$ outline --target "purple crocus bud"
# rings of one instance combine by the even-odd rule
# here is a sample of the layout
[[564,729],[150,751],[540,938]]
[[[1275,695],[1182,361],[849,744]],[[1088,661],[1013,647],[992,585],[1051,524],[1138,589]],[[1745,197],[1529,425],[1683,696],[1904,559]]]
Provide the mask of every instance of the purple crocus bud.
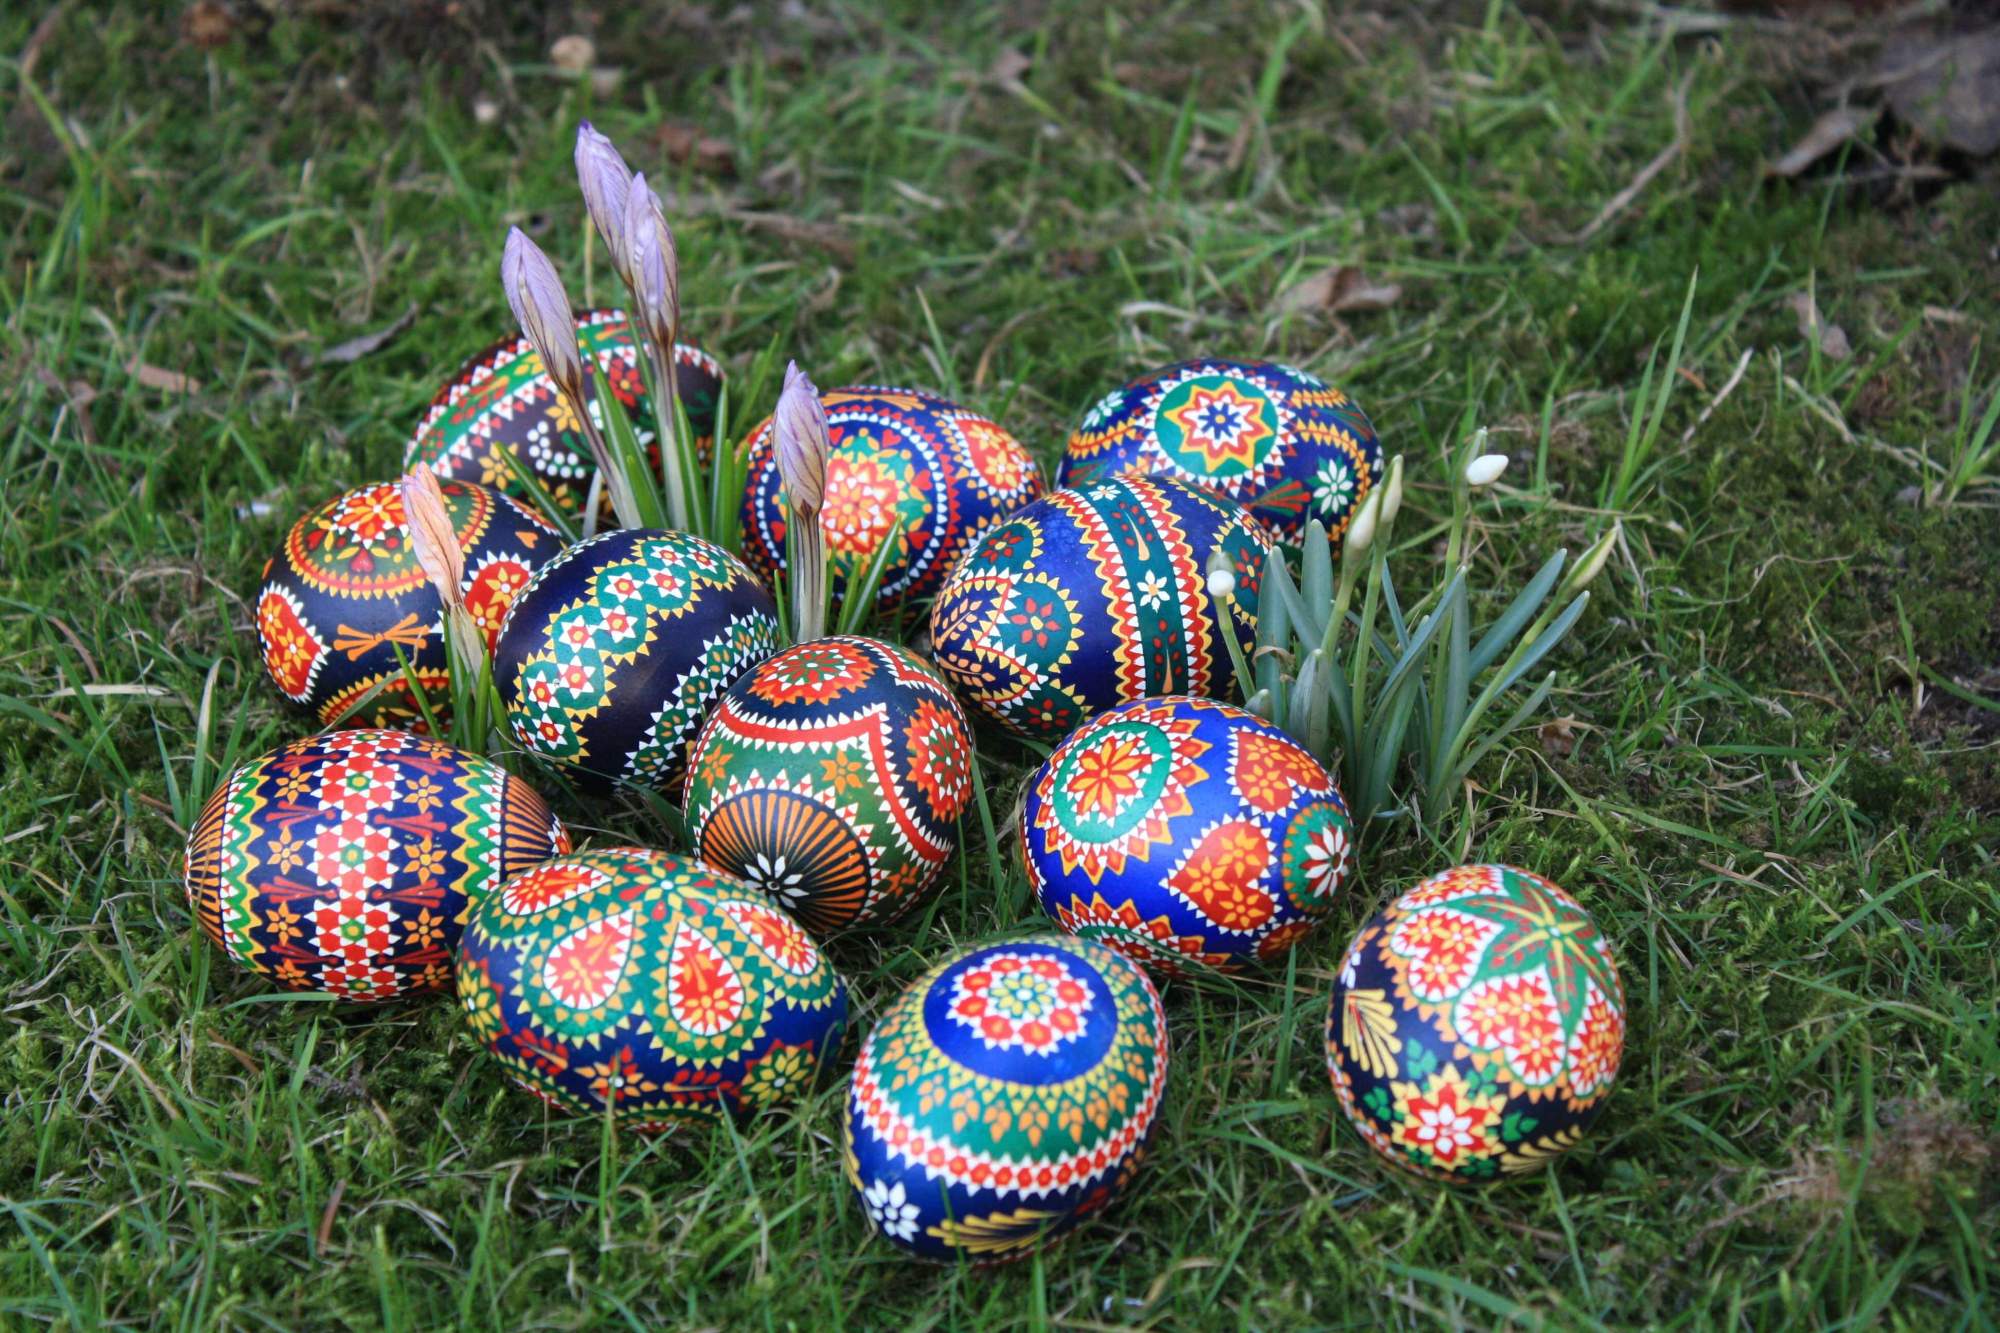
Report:
[[824,497],[827,462],[831,449],[829,429],[819,393],[807,375],[790,361],[774,415],[776,461],[792,508],[801,518],[809,520],[818,514]]
[[629,286],[632,282],[632,271],[627,264],[626,218],[627,200],[633,173],[610,139],[598,131],[586,120],[578,126],[574,158],[579,182],[588,213],[604,242],[613,265]]
[[626,247],[624,258],[626,275],[635,297],[639,322],[656,347],[671,349],[679,325],[678,265],[675,243],[658,195],[648,187],[643,173],[633,176],[627,196],[623,224]]
[[565,290],[549,258],[518,227],[510,228],[503,253],[502,278],[509,304],[523,332],[534,347],[558,388],[575,404],[582,404],[585,380],[574,315]]

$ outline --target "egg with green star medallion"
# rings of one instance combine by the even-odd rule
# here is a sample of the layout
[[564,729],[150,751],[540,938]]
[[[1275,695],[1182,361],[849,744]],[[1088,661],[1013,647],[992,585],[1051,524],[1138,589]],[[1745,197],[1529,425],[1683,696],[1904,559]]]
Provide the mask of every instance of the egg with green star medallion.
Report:
[[458,994],[470,1029],[521,1086],[568,1114],[611,1116],[621,1128],[653,1133],[681,1123],[711,1124],[794,1100],[811,1086],[838,1046],[847,1015],[846,985],[803,929],[760,892],[689,857],[636,847],[613,847],[555,859],[515,876],[479,905],[465,931],[458,968]]
[[1608,944],[1587,912],[1559,886],[1526,871],[1502,865],[1464,865],[1435,876],[1397,898],[1363,927],[1347,950],[1333,988],[1325,1034],[1327,1063],[1340,1108],[1365,1141],[1389,1162],[1426,1178],[1456,1183],[1490,1181],[1539,1169],[1577,1144],[1610,1096],[1622,1054],[1626,1026],[1624,990]]
[[892,919],[912,907],[932,885],[958,846],[957,823],[971,792],[971,736],[949,685],[930,667],[903,648],[862,637],[836,635],[785,648],[744,673],[721,699],[691,749],[684,797],[688,836],[704,860],[764,890],[817,935]]

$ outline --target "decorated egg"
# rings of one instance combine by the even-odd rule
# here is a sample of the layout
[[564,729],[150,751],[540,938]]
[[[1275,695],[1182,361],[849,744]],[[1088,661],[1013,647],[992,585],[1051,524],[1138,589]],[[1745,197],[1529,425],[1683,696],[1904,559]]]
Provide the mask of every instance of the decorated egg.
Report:
[[[578,423],[559,395],[537,352],[523,335],[504,337],[472,356],[437,393],[405,449],[405,466],[426,462],[441,476],[474,480],[529,501],[534,495],[515,472],[521,466],[568,513],[582,510],[596,469]],[[578,340],[584,356],[596,362],[588,392],[594,395],[605,382],[628,412],[641,443],[653,445],[659,434],[630,324],[622,310],[599,308],[577,315]],[[709,455],[723,373],[719,362],[696,347],[683,344],[675,348],[676,387],[703,458]]]
[[292,990],[318,992],[354,1001],[379,1001],[445,984],[468,911],[514,873],[569,850],[570,838],[538,793],[490,760],[400,730],[354,730],[322,733],[285,745],[238,768],[211,795],[194,825],[185,851],[185,883],[195,917],[206,934],[238,962]]
[[1181,696],[1134,701],[1100,714],[1070,734],[1030,779],[1019,820],[1022,854],[1040,905],[1065,931],[1112,946],[1169,976],[1211,968],[1227,970],[1280,955],[1319,924],[1349,872],[1353,832],[1342,797],[1329,773],[1287,733],[1241,708],[1207,699]]
[[[425,727],[397,654],[399,649],[421,682],[434,712],[449,705],[449,677],[440,598],[415,556],[398,487],[386,482],[349,490],[296,522],[281,548],[264,566],[255,617],[265,669],[284,697],[311,710],[323,725],[350,722],[405,725],[421,730]],[[448,480],[440,488],[465,556],[463,588],[467,607],[491,644],[514,597],[538,568],[562,550],[560,536],[542,517],[512,499],[477,483]]]
[[[933,605],[930,624],[936,663],[976,710],[1025,736],[1052,741],[1098,712],[1128,700],[1171,694],[1227,695],[1235,676],[1223,634],[1233,634],[1246,657],[1254,647],[1257,599],[1270,538],[1244,510],[1190,483],[1169,477],[1111,479],[1056,492],[1016,512],[987,533],[953,568]],[[1207,563],[1219,549],[1237,568],[1235,594],[1225,601],[1212,598],[1207,589]]]
[[845,1131],[846,1169],[873,1229],[905,1250],[927,1259],[985,1264],[1020,1258],[1112,1203],[1133,1176],[1159,1113],[1168,1067],[1168,1033],[1158,995],[1142,968],[1102,945],[1062,935],[1045,934],[967,949],[921,977],[892,1004],[863,1043],[851,1076]]
[[579,542],[542,568],[516,600],[494,650],[494,677],[515,736],[526,749],[572,766],[582,787],[601,790],[622,779],[665,791],[681,781],[688,746],[718,698],[741,673],[776,650],[778,629],[773,599],[741,561],[704,538],[677,531],[619,528]]
[[1431,877],[1367,922],[1348,949],[1333,989],[1326,1034],[1327,1061],[1339,1105],[1365,1140],[1390,1162],[1424,1176],[1452,1182],[1487,1181],[1540,1167],[1578,1142],[1612,1091],[1626,1027],[1622,983],[1606,942],[1589,915],[1564,890],[1532,873],[1501,865],[1465,865]]
[[788,647],[746,671],[723,696],[690,750],[685,795],[688,835],[704,861],[763,890],[816,934],[896,917],[929,888],[957,847],[956,822],[971,792],[971,740],[966,721],[948,686],[932,669],[902,648],[865,638],[833,636]]
[[709,1122],[789,1101],[811,1086],[839,1042],[848,1009],[845,985],[803,929],[763,894],[690,858],[620,846],[552,860],[515,876],[477,907],[463,937],[457,988],[470,1028],[521,1085],[567,1113],[602,1116],[608,1108],[620,1127],[651,1132],[685,1121]]
[[[837,596],[851,575],[869,570],[893,529],[896,547],[884,566],[877,594],[877,605],[888,609],[935,594],[953,560],[1002,517],[1042,493],[1040,469],[1023,446],[993,421],[931,394],[911,389],[865,386],[831,390],[822,396],[832,445],[820,518],[829,560],[829,583]],[[771,420],[765,419],[747,440],[749,484],[742,511],[743,552],[749,563],[768,579],[785,566],[787,512]]]
[[1382,448],[1368,417],[1344,392],[1301,370],[1271,362],[1205,358],[1176,364],[1141,377],[1103,397],[1085,416],[1068,441],[1059,479],[1062,486],[1079,487],[1104,477],[1166,473],[1209,486],[1248,510],[1295,549],[1310,518],[1318,517],[1332,538],[1341,537],[1358,505],[1383,474]]

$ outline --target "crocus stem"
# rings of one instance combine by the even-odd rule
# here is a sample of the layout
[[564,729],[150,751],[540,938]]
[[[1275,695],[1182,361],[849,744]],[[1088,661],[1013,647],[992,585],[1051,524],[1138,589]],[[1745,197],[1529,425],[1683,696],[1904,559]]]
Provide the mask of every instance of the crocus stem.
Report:
[[622,469],[615,460],[585,401],[565,394],[571,408],[578,418],[580,430],[603,479],[614,511],[622,527],[635,528],[643,526],[636,500]]
[[693,470],[684,454],[689,445],[679,430],[680,413],[677,409],[677,382],[671,349],[663,351],[653,338],[644,338],[643,343],[660,450],[659,467],[670,525],[678,530],[693,531],[692,512],[687,482]]

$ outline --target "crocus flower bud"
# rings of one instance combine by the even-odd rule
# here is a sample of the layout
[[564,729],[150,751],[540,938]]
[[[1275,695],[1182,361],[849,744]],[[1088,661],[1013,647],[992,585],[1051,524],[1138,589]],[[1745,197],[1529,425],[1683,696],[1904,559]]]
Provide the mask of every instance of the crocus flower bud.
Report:
[[575,319],[567,294],[550,260],[518,227],[510,229],[503,254],[502,277],[509,304],[525,336],[529,339],[558,388],[575,404],[582,404],[585,380],[582,356],[577,339]]
[[613,265],[628,284],[632,285],[632,271],[627,265],[626,216],[628,195],[633,173],[609,138],[596,130],[587,120],[578,126],[574,158],[579,182],[589,216],[603,240]]
[[1475,457],[1465,468],[1465,479],[1469,486],[1476,488],[1491,484],[1505,471],[1509,461],[1505,454],[1487,453]]
[[623,273],[635,296],[638,319],[648,338],[659,348],[671,350],[679,326],[679,303],[677,255],[672,233],[665,219],[661,201],[641,174],[633,176],[625,201]]
[[830,433],[818,391],[806,374],[790,361],[774,416],[776,458],[792,509],[808,520],[818,514],[824,497],[827,461],[831,452]]
[[464,553],[436,477],[428,465],[420,463],[398,482],[414,555],[448,610],[463,604]]

